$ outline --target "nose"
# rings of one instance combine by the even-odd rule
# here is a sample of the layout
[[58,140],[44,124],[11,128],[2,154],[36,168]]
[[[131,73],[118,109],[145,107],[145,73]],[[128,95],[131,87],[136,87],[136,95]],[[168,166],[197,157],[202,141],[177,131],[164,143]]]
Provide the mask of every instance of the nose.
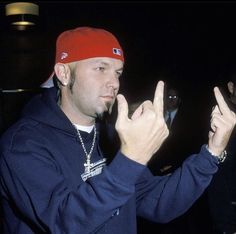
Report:
[[113,73],[110,75],[108,80],[107,85],[109,88],[112,87],[112,89],[116,91],[118,90],[120,85],[119,76],[115,71],[114,73]]

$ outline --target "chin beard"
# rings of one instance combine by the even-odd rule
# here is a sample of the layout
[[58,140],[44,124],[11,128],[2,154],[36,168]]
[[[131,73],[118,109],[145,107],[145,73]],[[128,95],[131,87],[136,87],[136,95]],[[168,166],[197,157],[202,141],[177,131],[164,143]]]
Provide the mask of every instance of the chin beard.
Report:
[[97,113],[97,118],[101,121],[103,121],[105,119],[106,113],[104,112],[102,113]]
[[111,103],[107,103],[106,106],[107,107],[106,110],[100,113],[96,113],[97,118],[100,120],[104,120],[107,116],[111,114],[113,105]]

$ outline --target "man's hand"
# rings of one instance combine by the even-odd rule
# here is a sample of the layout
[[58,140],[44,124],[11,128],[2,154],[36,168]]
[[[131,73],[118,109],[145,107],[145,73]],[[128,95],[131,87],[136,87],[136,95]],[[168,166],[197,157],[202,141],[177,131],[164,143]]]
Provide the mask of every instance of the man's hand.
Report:
[[159,81],[157,85],[155,93],[153,102],[150,101],[146,101],[141,104],[134,113],[131,118],[132,119],[128,118],[128,105],[126,100],[124,96],[120,94],[117,96],[118,106],[118,115],[115,127],[119,135],[121,142],[121,152],[129,158],[135,161],[145,165],[149,161],[152,156],[160,147],[169,134],[169,131],[166,125],[163,115],[163,103],[164,81]]
[[230,109],[226,103],[218,87],[215,87],[214,90],[215,97],[217,102],[217,104],[214,108],[211,115],[211,129],[209,132],[209,136],[208,147],[210,151],[211,152],[215,155],[220,155],[223,151],[227,145],[232,132],[235,126],[236,122],[236,116],[234,112],[230,110]]

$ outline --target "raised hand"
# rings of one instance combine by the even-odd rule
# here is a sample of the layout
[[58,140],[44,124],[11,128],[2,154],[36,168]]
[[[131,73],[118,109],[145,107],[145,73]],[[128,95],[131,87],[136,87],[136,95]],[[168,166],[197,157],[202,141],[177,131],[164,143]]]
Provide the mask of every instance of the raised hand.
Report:
[[152,156],[160,147],[169,134],[169,131],[166,125],[163,115],[163,102],[164,82],[160,80],[157,85],[155,93],[153,102],[149,101],[146,101],[141,104],[134,113],[132,117],[128,119],[128,104],[124,96],[120,94],[117,96],[118,106],[118,115],[115,127],[119,135],[121,142],[121,152],[129,158],[135,161],[145,165],[149,161]]
[[209,132],[209,136],[208,147],[211,152],[215,155],[220,155],[223,151],[227,145],[232,132],[235,126],[236,122],[236,116],[234,112],[230,110],[230,109],[226,103],[218,87],[214,88],[215,99],[216,97],[217,104],[214,108],[211,115],[211,129]]

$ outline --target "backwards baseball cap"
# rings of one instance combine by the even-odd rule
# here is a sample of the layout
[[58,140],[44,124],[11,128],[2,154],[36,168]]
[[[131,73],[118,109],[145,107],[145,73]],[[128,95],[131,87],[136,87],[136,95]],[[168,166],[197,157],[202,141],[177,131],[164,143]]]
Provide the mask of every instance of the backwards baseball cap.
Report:
[[[118,59],[124,62],[124,58],[123,51],[116,37],[111,33],[103,29],[90,27],[79,27],[74,29],[65,31],[58,36],[56,44],[56,52],[55,63],[68,63],[96,57],[108,57]],[[49,87],[53,86],[52,78],[54,74],[54,72],[45,83],[40,86],[43,87]]]

